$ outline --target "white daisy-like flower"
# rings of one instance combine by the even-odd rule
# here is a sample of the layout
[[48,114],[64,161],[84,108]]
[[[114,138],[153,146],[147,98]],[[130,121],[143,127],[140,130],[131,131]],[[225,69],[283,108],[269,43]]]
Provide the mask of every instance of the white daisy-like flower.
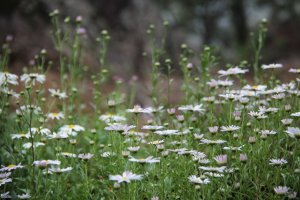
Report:
[[175,135],[179,135],[183,134],[178,131],[180,130],[175,130],[169,129],[167,130],[160,130],[153,132],[156,134],[164,136]]
[[0,86],[5,85],[9,84],[7,83],[14,85],[18,85],[18,77],[17,75],[6,72],[0,72]]
[[230,68],[226,70],[220,70],[219,69],[218,74],[220,74],[220,77],[225,76],[235,75],[240,74],[244,74],[250,70],[246,69],[242,69],[238,67],[232,67],[234,68]]
[[300,74],[300,68],[296,69],[295,68],[291,68],[291,70],[290,68],[288,72],[293,73],[295,73]]
[[23,193],[25,194],[17,195],[18,199],[30,199],[31,197],[32,196],[28,193]]
[[129,183],[134,180],[140,180],[144,177],[142,175],[138,175],[133,173],[129,171],[124,171],[122,175],[109,175],[109,180],[116,181],[119,183],[120,183],[124,182]]
[[267,86],[265,85],[256,85],[250,86],[252,85],[247,85],[242,88],[246,90],[263,91],[266,90]]
[[51,96],[54,97],[58,98],[59,99],[66,99],[68,97],[66,93],[65,92],[61,92],[59,89],[55,89],[51,88],[47,90],[49,91]]
[[189,182],[197,184],[206,184],[210,183],[210,180],[207,178],[202,179],[201,177],[197,177],[196,175],[192,175],[188,177],[189,181]]
[[281,165],[289,163],[287,162],[288,161],[282,158],[280,159],[272,159],[268,160],[271,162],[268,164],[273,165]]
[[101,120],[107,123],[111,123],[120,122],[126,121],[126,118],[122,116],[109,114],[104,114],[106,115],[102,115],[98,118]]
[[136,127],[137,126],[132,125],[120,124],[112,124],[104,128],[105,130],[110,131],[125,132],[127,132]]
[[204,109],[202,104],[197,105],[193,106],[195,105],[186,105],[178,107],[178,110],[183,111],[190,111],[195,112],[204,113],[205,109]]
[[216,167],[211,167],[201,166],[198,168],[204,171],[213,171],[221,173],[224,173],[226,169],[226,166]]
[[287,96],[283,93],[280,93],[270,96],[274,99],[281,100],[285,98]]
[[224,93],[226,94],[219,94],[219,96],[226,99],[227,100],[237,100],[241,97],[240,94]]
[[282,124],[286,125],[290,125],[293,121],[293,119],[289,118],[285,118],[287,119],[283,119],[281,120]]
[[22,106],[18,109],[16,110],[16,114],[21,115],[25,113],[26,111],[26,113],[33,112],[34,114],[38,114],[42,112],[41,108],[39,106],[33,105],[24,105]]
[[129,161],[134,162],[143,163],[141,164],[146,163],[158,163],[160,162],[160,158],[154,158],[153,156],[149,156],[146,158],[139,158],[139,159],[132,157],[129,158]]
[[273,188],[275,193],[279,195],[284,195],[288,193],[290,189],[289,187],[285,186],[278,186]]
[[214,157],[214,159],[218,164],[223,165],[227,163],[228,157],[225,153],[224,155],[219,155]]
[[14,139],[12,140],[16,139],[20,139],[24,138],[29,139],[30,138],[30,134],[26,133],[28,134],[24,134],[20,133],[21,134],[11,134],[11,139]]
[[241,151],[241,149],[245,146],[243,145],[241,146],[235,147],[233,146],[223,147],[224,150],[228,150],[237,151]]
[[216,140],[202,139],[200,141],[201,144],[223,144],[227,142],[227,141],[219,139]]
[[69,137],[70,135],[65,132],[61,132],[63,131],[56,133],[54,132],[46,137],[50,138],[48,139],[65,139]]
[[59,129],[58,133],[61,134],[67,134],[73,136],[75,136],[79,133],[77,132],[85,131],[85,128],[79,125],[71,124],[69,125],[65,125],[60,128]]
[[164,142],[164,140],[154,140],[156,141],[152,141],[148,142],[148,144],[159,145],[159,144],[163,144]]
[[194,139],[202,139],[204,136],[204,134],[194,134],[192,135],[196,138]]
[[11,174],[11,172],[7,172],[3,173],[0,173],[0,179],[9,178]]
[[77,154],[75,154],[67,152],[62,152],[57,155],[60,155],[65,157],[76,158],[77,156]]
[[207,85],[214,88],[221,86],[222,87],[228,87],[233,85],[233,81],[231,80],[226,80],[228,79],[224,80],[219,80],[211,79],[211,80],[207,82]]
[[291,116],[296,117],[300,117],[300,112],[294,112],[296,113],[292,113]]
[[101,155],[100,156],[104,158],[108,158],[109,157],[117,155],[113,152],[107,152],[109,151],[101,153]]
[[[45,146],[45,143],[39,142],[34,142],[33,144],[33,148],[36,148],[41,146]],[[32,143],[25,143],[22,145],[24,147],[22,148],[29,149],[32,147]]]
[[300,138],[300,128],[296,127],[288,127],[288,129],[284,132],[288,133],[289,136],[293,138],[296,138],[294,137],[299,138]]
[[6,193],[2,193],[0,196],[1,199],[11,199],[12,197],[10,194],[10,192],[4,192]]
[[3,166],[0,168],[0,172],[7,171],[9,171],[10,173],[10,171],[22,168],[24,168],[24,166],[20,164],[16,165],[15,164],[11,164],[7,166]]
[[137,146],[133,147],[128,147],[127,149],[132,152],[136,152],[139,151],[140,147],[141,146]]
[[258,118],[262,118],[260,117],[264,116],[264,112],[260,112],[251,111],[248,113],[251,117]]
[[154,112],[154,109],[150,107],[146,108],[143,108],[139,105],[135,105],[134,108],[130,109],[128,109],[125,111],[132,113],[136,113],[136,114],[140,113],[144,113],[148,114]]
[[63,168],[55,167],[51,167],[49,170],[50,173],[62,173],[72,171],[73,168],[71,167]]
[[64,118],[64,114],[61,112],[57,112],[59,113],[53,112],[55,113],[50,113],[47,115],[47,119],[48,118],[52,120],[56,119],[57,120],[63,119]]
[[5,179],[0,179],[0,186],[5,185],[7,183],[13,182],[12,181],[12,179],[10,178],[3,178]]
[[262,135],[275,135],[277,132],[273,130],[263,130],[259,131]]
[[217,133],[219,128],[218,126],[211,126],[213,127],[208,127],[209,132],[212,133]]
[[221,132],[232,132],[240,129],[240,127],[235,125],[231,125],[227,126],[222,126],[221,128]]
[[264,64],[260,67],[263,69],[274,69],[281,68],[284,66],[282,64],[274,63],[272,64],[267,64],[269,65]]
[[37,128],[34,127],[29,130],[27,134],[30,134],[30,130],[32,134],[40,134],[46,136],[50,135],[51,133],[51,131],[49,129],[41,127]]
[[90,153],[86,153],[84,154],[78,154],[78,156],[77,157],[83,160],[89,160],[90,159],[95,155]]
[[35,85],[35,81],[36,82],[42,83],[41,84],[45,82],[45,75],[35,73],[32,73],[28,74],[23,74],[21,77],[21,81],[26,83],[27,84],[31,83],[31,84]]
[[216,178],[220,177],[224,177],[224,174],[220,173],[208,172],[204,172],[203,174],[207,176],[214,177],[218,177]]
[[148,125],[144,125],[141,129],[146,130],[153,130],[151,131],[156,130],[160,130],[164,128],[163,126]]
[[259,112],[268,113],[273,113],[271,112],[275,113],[280,109],[273,107],[266,108],[265,106],[260,106],[259,108]]
[[34,161],[33,164],[34,165],[36,166],[45,168],[46,167],[49,165],[60,165],[61,163],[61,161],[57,160],[36,160],[38,161]]

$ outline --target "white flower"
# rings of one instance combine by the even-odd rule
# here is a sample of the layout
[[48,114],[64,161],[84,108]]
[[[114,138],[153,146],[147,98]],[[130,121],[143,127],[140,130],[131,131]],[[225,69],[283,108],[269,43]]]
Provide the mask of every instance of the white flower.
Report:
[[235,75],[239,74],[243,74],[249,71],[248,69],[242,69],[238,67],[233,67],[235,68],[230,68],[227,70],[220,70],[219,69],[218,74],[220,74],[221,78],[223,76]]
[[294,112],[296,113],[292,113],[291,116],[296,117],[300,117],[300,112]]
[[268,164],[273,165],[281,165],[289,163],[284,159],[282,158],[280,159],[270,159],[270,163]]
[[260,67],[263,69],[274,69],[281,68],[284,66],[281,64],[274,63],[272,64],[265,65],[267,64],[265,64]]
[[284,132],[288,133],[289,136],[293,138],[296,138],[294,137],[299,138],[300,138],[300,128],[296,127],[288,127],[288,129]]
[[290,188],[286,186],[276,186],[278,187],[274,187],[274,190],[276,194],[283,195],[287,194]]
[[53,134],[46,136],[50,139],[64,139],[69,137],[69,134],[65,133],[67,132],[62,132],[62,131],[57,133],[53,132]]
[[288,72],[292,73],[296,73],[300,74],[300,69],[291,68],[291,70],[290,68]]
[[57,160],[38,160],[40,161],[35,161],[34,160],[33,165],[40,167],[47,167],[49,165],[60,165],[61,163],[61,161]]
[[[34,148],[36,148],[40,146],[45,146],[45,143],[39,142],[34,142],[33,147]],[[22,148],[29,149],[33,146],[32,145],[31,143],[24,143],[22,146],[24,147]]]
[[222,126],[221,128],[221,132],[232,132],[240,129],[240,127],[238,126],[232,125],[228,125],[230,126]]
[[212,140],[206,139],[202,139],[200,140],[201,144],[222,144],[227,142],[228,141],[217,139],[219,140]]
[[11,172],[7,172],[3,173],[0,173],[0,179],[9,178],[11,174]]
[[87,153],[85,154],[78,154],[78,158],[82,159],[83,160],[87,160],[91,159],[94,155],[95,154]]
[[155,158],[152,156],[150,156],[146,158],[141,158],[137,159],[133,157],[130,157],[129,161],[133,162],[144,163],[156,163],[160,162],[160,158]]
[[21,81],[25,82],[26,84],[31,83],[32,83],[34,86],[36,81],[42,84],[43,83],[45,82],[45,75],[35,73],[32,73],[28,74],[23,74],[21,77]]
[[55,167],[51,167],[49,170],[50,173],[62,173],[71,171],[73,168],[71,167],[63,168]]
[[47,116],[47,118],[54,120],[55,119],[59,120],[64,118],[64,114],[61,112],[57,112],[59,113],[49,113]]
[[7,171],[11,171],[17,169],[25,167],[24,166],[20,164],[16,165],[12,164],[5,167],[6,166],[2,166],[2,168],[0,168],[0,172]]
[[223,165],[227,163],[228,156],[225,154],[223,155],[219,155],[214,157],[214,159],[218,164]]
[[0,196],[1,199],[11,199],[12,198],[10,194],[9,193],[11,192],[5,192],[7,193],[2,193]]
[[148,125],[143,126],[141,129],[146,130],[159,130],[165,128],[162,126]]
[[26,193],[24,194],[18,195],[16,196],[20,199],[30,199],[31,197],[32,196],[28,193]]
[[77,156],[77,155],[72,153],[66,152],[62,152],[57,155],[60,155],[65,157],[76,158]]
[[224,174],[220,173],[208,172],[204,172],[203,174],[208,176],[215,177],[224,177]]
[[156,131],[153,133],[164,136],[175,135],[180,135],[184,133],[181,133],[177,130],[167,129],[169,130],[162,130]]
[[214,126],[212,127],[208,127],[210,133],[214,133],[218,132],[219,127],[218,126]]
[[225,147],[223,147],[224,150],[228,150],[237,151],[241,151],[241,150],[244,145],[236,147],[231,146]]
[[106,151],[108,152],[103,152],[101,155],[101,157],[108,158],[106,157],[110,157],[116,155],[114,152],[110,152]]
[[18,85],[18,77],[17,75],[6,72],[0,72],[0,86],[5,85],[9,84],[7,83],[14,85]]
[[126,121],[126,118],[122,116],[115,115],[109,114],[104,114],[106,115],[102,115],[98,118],[101,120],[107,123],[118,122]]
[[13,139],[17,139],[26,138],[26,139],[30,138],[30,134],[26,133],[28,134],[11,134],[11,138]]
[[209,85],[211,87],[216,87],[220,86],[225,87],[231,86],[233,85],[233,81],[231,80],[226,80],[228,79],[224,80],[219,80],[211,79],[208,83],[207,81],[207,85]]
[[12,179],[10,178],[3,178],[5,179],[0,179],[0,186],[5,185],[7,183],[12,182]]
[[136,127],[133,125],[128,125],[124,124],[126,125],[120,124],[112,124],[110,125],[104,128],[106,129],[104,130],[111,131],[124,132],[122,131],[127,132],[132,129]]
[[139,105],[135,105],[133,109],[128,109],[125,111],[132,113],[137,113],[135,114],[140,113],[148,113],[148,114],[156,111],[154,109],[150,107],[146,108],[143,108]]
[[54,97],[55,97],[59,99],[66,99],[68,97],[66,93],[64,92],[62,92],[58,89],[48,89],[48,90],[53,98]]
[[127,149],[132,152],[137,152],[140,148],[140,146],[136,146],[134,147],[128,147]]
[[219,167],[211,167],[201,166],[198,168],[204,171],[215,171],[221,173],[223,173],[225,171],[226,167],[225,166]]
[[263,135],[275,135],[277,132],[273,130],[262,130],[259,132]]
[[251,85],[247,85],[242,88],[246,90],[263,91],[266,90],[267,86],[265,85],[257,85],[249,86]]
[[77,132],[85,131],[85,128],[79,125],[69,124],[71,125],[66,125],[62,126],[59,130],[59,133],[65,133],[69,135],[76,136],[77,134]]
[[290,125],[293,121],[293,119],[287,118],[286,119],[282,119],[281,122],[285,125]]
[[133,173],[129,171],[124,171],[122,175],[109,175],[109,180],[116,181],[119,183],[120,183],[124,182],[129,183],[133,180],[140,180],[144,177],[142,175],[138,175]]
[[186,105],[178,107],[178,110],[185,111],[190,111],[202,113],[206,110],[203,108],[202,109],[203,105],[201,104],[197,105],[194,105],[196,106],[190,105]]
[[188,177],[188,178],[191,183],[202,184],[206,184],[210,183],[210,180],[207,178],[203,179],[199,177],[196,176],[196,175],[192,175]]

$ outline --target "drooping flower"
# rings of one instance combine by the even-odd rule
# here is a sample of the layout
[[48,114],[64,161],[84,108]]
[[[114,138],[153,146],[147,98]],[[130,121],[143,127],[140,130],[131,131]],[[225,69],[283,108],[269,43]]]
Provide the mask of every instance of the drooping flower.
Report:
[[42,83],[41,84],[45,82],[45,75],[35,73],[32,73],[28,74],[23,74],[21,77],[21,81],[26,83],[27,84],[32,83],[30,84],[35,85],[35,81],[36,82]]
[[59,99],[66,99],[68,97],[66,93],[64,92],[62,92],[58,89],[54,89],[52,88],[47,90],[49,91],[51,96],[54,97],[58,98]]

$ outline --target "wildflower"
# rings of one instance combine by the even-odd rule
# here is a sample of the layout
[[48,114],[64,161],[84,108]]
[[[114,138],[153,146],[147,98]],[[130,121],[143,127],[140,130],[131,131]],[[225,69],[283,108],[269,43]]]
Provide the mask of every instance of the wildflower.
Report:
[[153,158],[153,156],[150,156],[146,158],[141,158],[137,159],[133,157],[131,157],[130,156],[129,161],[134,162],[143,163],[141,164],[148,163],[156,163],[160,162],[160,158]]
[[264,112],[258,112],[251,111],[248,113],[251,117],[258,118],[262,118],[260,117],[264,116]]
[[203,174],[207,176],[216,177],[224,177],[224,174],[220,173],[208,172],[204,172]]
[[228,150],[237,151],[241,151],[241,150],[244,145],[236,147],[231,146],[225,147],[223,147],[224,150]]
[[288,194],[288,198],[291,199],[296,199],[297,197],[297,192],[291,192]]
[[284,159],[270,159],[270,163],[268,164],[273,165],[281,165],[289,163]]
[[286,95],[284,93],[281,93],[277,94],[270,96],[274,99],[280,100],[284,99]]
[[140,146],[135,146],[137,147],[128,147],[127,149],[132,152],[137,152],[140,148]]
[[32,196],[28,193],[23,193],[25,194],[18,195],[16,196],[20,199],[30,199],[31,197]]
[[275,64],[269,64],[267,65],[265,64],[260,67],[263,69],[274,69],[281,68],[284,66],[281,64],[277,64],[273,63]]
[[51,134],[51,131],[49,129],[40,127],[38,128],[34,128],[34,127],[29,130],[27,134],[30,134],[30,132],[33,134],[39,134],[47,136]]
[[12,198],[9,193],[11,192],[5,192],[7,193],[2,193],[0,196],[1,199],[11,199]]
[[79,131],[84,131],[85,129],[85,128],[79,125],[69,124],[71,125],[65,125],[59,129],[62,131],[66,131],[65,130],[68,132],[69,131],[73,132],[71,131],[81,132]]
[[111,125],[110,125],[106,127],[105,126],[105,130],[110,131],[125,132],[127,132],[132,129],[136,127],[133,125],[129,125],[117,124],[113,124]]
[[101,120],[107,123],[118,122],[126,121],[126,118],[122,116],[117,115],[105,114],[107,115],[102,115],[98,118]]
[[195,112],[204,113],[205,109],[201,107],[203,107],[203,105],[201,104],[197,105],[194,106],[192,105],[188,105],[180,106],[178,109],[178,110],[183,111],[191,111]]
[[259,131],[262,135],[275,135],[277,132],[273,130],[263,130]]
[[105,158],[117,155],[113,152],[103,152],[100,156]]
[[5,179],[0,179],[0,186],[5,185],[7,183],[12,182],[12,179],[10,178],[3,178]]
[[[34,142],[33,144],[33,148],[36,148],[40,146],[45,146],[45,143],[39,142]],[[32,147],[32,143],[25,143],[22,145],[24,147],[22,148],[29,149]]]
[[18,77],[17,75],[6,72],[0,72],[0,86],[5,85],[9,84],[7,83],[14,85],[18,85]]
[[219,69],[218,74],[220,74],[220,77],[224,76],[235,75],[239,74],[243,74],[249,71],[248,69],[242,69],[238,67],[232,67],[234,68],[230,68],[227,70],[220,70]]
[[240,129],[240,127],[238,126],[232,125],[228,125],[230,126],[222,126],[221,128],[221,132],[232,132]]
[[144,177],[142,175],[138,175],[133,173],[129,171],[124,171],[122,175],[109,175],[109,180],[116,181],[119,183],[120,183],[124,182],[129,183],[133,180],[140,180]]
[[212,140],[206,139],[202,139],[200,140],[201,144],[223,144],[227,142],[228,141],[217,139],[219,140]]
[[248,161],[246,160],[248,159],[246,154],[240,154],[239,160],[242,162]]
[[85,154],[78,154],[78,158],[82,159],[83,160],[87,160],[91,159],[94,155],[95,154],[87,153]]
[[271,107],[267,108],[264,106],[260,106],[259,108],[259,112],[268,113],[274,112],[272,113],[274,113],[278,111],[280,109]]
[[62,173],[71,171],[73,168],[71,167],[63,168],[55,167],[51,167],[49,170],[50,173]]
[[210,183],[210,180],[206,178],[204,179],[200,178],[202,177],[197,177],[196,175],[192,175],[188,177],[188,178],[191,183],[202,184],[206,184]]
[[51,96],[54,97],[58,98],[59,99],[66,99],[68,97],[66,93],[64,92],[62,92],[58,89],[48,89],[48,91],[49,91]]
[[214,126],[212,127],[208,127],[210,133],[217,133],[219,128],[218,126]]
[[30,138],[30,134],[26,133],[28,134],[11,134],[11,139],[15,140],[13,139],[19,139],[26,138],[26,139]]
[[288,127],[288,129],[284,132],[288,133],[289,136],[293,138],[296,138],[294,137],[299,138],[300,138],[300,128],[296,127]]
[[164,136],[173,135],[181,135],[181,133],[177,130],[167,129],[169,130],[160,130],[153,132],[156,134]]
[[72,153],[66,152],[62,152],[57,155],[60,155],[66,157],[76,158],[77,156],[77,155]]
[[287,194],[290,188],[286,186],[276,186],[278,187],[274,187],[274,189],[275,193],[279,195],[283,195]]
[[148,144],[152,144],[156,145],[164,143],[164,140],[156,140],[154,141],[148,142]]
[[281,121],[283,124],[284,125],[290,125],[293,121],[293,119],[287,118],[286,119],[282,119]]
[[139,105],[135,105],[133,109],[128,109],[125,111],[132,113],[137,113],[135,114],[142,113],[148,113],[148,114],[153,112],[154,111],[153,109],[149,107],[147,108],[143,108]]
[[201,166],[198,168],[204,171],[215,171],[221,173],[223,173],[225,171],[226,167],[225,166],[219,167],[209,167]]
[[0,173],[0,179],[9,178],[11,174],[11,172],[7,172],[3,173]]
[[41,84],[45,82],[45,75],[43,75],[35,73],[32,73],[28,74],[23,74],[21,77],[21,81],[27,83],[25,84],[32,83],[32,85],[35,85],[35,81],[36,82],[42,83]]
[[214,157],[214,159],[218,164],[223,165],[227,163],[228,156],[225,154],[223,155],[219,155]]
[[295,73],[300,74],[300,69],[291,68],[291,70],[290,68],[288,72],[293,73]]
[[61,163],[61,161],[57,160],[41,160],[39,161],[35,161],[34,160],[33,165],[44,168],[48,166],[49,165],[60,165]]
[[47,116],[47,118],[54,120],[55,119],[59,120],[64,118],[64,114],[61,112],[57,112],[59,113],[49,113]]
[[296,113],[292,113],[291,116],[296,117],[300,117],[300,112],[294,112]]
[[53,132],[53,134],[46,136],[50,139],[64,139],[69,137],[69,135],[65,132],[59,132],[57,133]]
[[25,167],[24,166],[20,164],[16,165],[12,164],[5,167],[4,165],[1,169],[0,167],[0,172],[6,171],[10,171],[15,170],[21,168]]
[[194,134],[192,135],[196,138],[194,139],[202,139],[204,136],[204,134]]
[[165,128],[162,126],[156,126],[146,125],[144,126],[140,129],[149,130],[153,130],[151,131],[155,130],[159,130]]
[[231,80],[225,79],[227,80],[219,80],[211,79],[211,80],[207,82],[207,85],[211,87],[216,88],[219,86],[224,87],[228,87],[233,85],[233,81]]

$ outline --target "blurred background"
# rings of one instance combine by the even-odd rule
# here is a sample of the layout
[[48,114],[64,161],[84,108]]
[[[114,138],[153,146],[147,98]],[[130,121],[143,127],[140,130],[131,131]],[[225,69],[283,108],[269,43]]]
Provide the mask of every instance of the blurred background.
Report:
[[111,36],[108,59],[113,71],[125,79],[130,79],[131,75],[145,76],[145,70],[151,63],[144,52],[149,52],[149,38],[146,32],[150,24],[155,24],[157,38],[161,37],[163,33],[163,23],[166,19],[170,23],[166,43],[168,57],[177,64],[181,45],[185,43],[198,53],[203,48],[204,44],[212,45],[220,58],[219,63],[221,68],[226,63],[238,64],[245,59],[251,62],[253,56],[250,33],[257,30],[258,24],[262,18],[268,19],[268,31],[262,61],[267,64],[275,62],[296,68],[299,62],[300,44],[300,0],[183,0],[83,0],[10,0],[2,2],[0,9],[0,39],[4,42],[6,35],[12,35],[14,39],[12,46],[11,62],[9,67],[14,71],[18,72],[25,65],[43,48],[47,49],[49,59],[56,61],[58,57],[50,36],[51,24],[49,13],[55,9],[59,10],[63,18],[69,16],[73,19],[81,15],[83,19],[83,27],[87,30],[84,39],[86,52],[84,58],[84,62],[92,70],[98,66],[98,56],[97,52],[98,46],[95,41],[103,29],[107,29]]

